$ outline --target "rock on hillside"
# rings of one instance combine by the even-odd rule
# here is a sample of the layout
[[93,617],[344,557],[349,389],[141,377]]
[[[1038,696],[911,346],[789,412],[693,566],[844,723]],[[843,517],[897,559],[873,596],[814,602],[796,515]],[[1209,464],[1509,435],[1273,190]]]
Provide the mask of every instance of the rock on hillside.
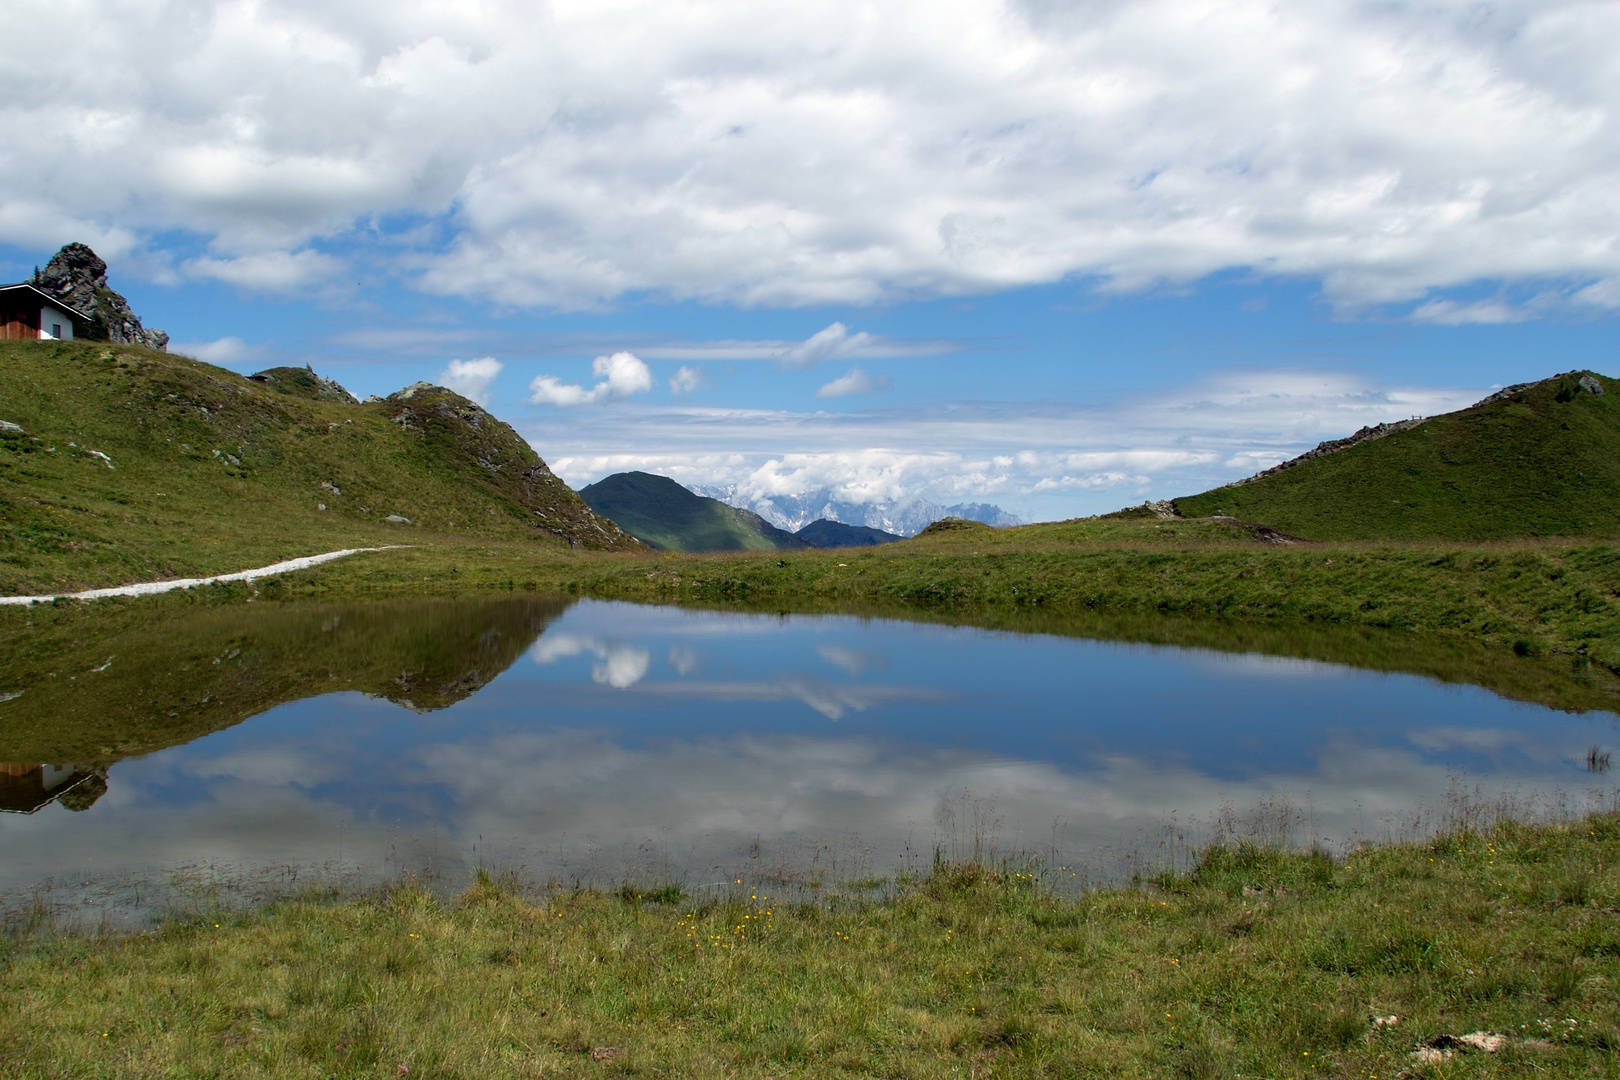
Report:
[[144,328],[140,319],[130,308],[126,299],[107,285],[107,264],[83,243],[68,243],[54,255],[43,271],[37,269],[29,282],[67,304],[91,316],[92,322],[79,336],[121,344],[138,344],[161,350],[166,348],[170,336],[161,330]]
[[594,512],[565,482],[555,476],[536,452],[509,426],[472,401],[448,389],[421,381],[384,399],[373,399],[361,407],[383,409],[404,432],[422,439],[450,458],[480,471],[484,483],[527,509],[538,527],[567,541],[570,547],[621,550],[643,549],[640,542]]
[[266,385],[281,393],[317,400],[356,403],[359,399],[334,380],[318,376],[311,368],[277,367],[256,373],[247,377],[253,381]]

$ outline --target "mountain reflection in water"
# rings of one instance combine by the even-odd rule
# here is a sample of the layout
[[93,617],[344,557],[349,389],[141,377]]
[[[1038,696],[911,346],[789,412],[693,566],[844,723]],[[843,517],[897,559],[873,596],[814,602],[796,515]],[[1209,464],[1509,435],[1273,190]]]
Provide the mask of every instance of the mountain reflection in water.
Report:
[[[1461,775],[1492,790],[1585,792],[1593,749],[1614,741],[1613,685],[1590,671],[1450,642],[1428,650],[1414,637],[1157,621],[1032,621],[997,629],[838,615],[767,615],[519,597],[336,605],[290,605],[43,611],[5,629],[8,660],[0,668],[0,759],[0,840],[0,890],[23,890],[52,875],[104,881],[181,866],[342,866],[362,878],[427,868],[453,881],[479,860],[572,880],[646,876],[700,881],[745,864],[790,875],[813,865],[863,875],[971,842],[1089,856],[1229,807],[1294,804],[1299,826],[1332,843],[1413,825],[1408,814],[1441,798]],[[1357,669],[1384,656],[1425,677]],[[1496,693],[1444,678],[1489,671]]]

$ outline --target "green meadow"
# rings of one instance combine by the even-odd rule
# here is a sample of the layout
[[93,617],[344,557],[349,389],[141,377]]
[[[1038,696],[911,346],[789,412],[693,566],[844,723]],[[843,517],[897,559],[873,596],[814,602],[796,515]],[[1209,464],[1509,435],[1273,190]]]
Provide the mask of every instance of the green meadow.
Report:
[[513,878],[482,871],[463,896],[446,902],[410,882],[344,903],[312,896],[243,913],[200,912],[134,936],[100,937],[21,925],[0,943],[0,1070],[8,1077],[791,1077],[1180,1077],[1614,1076],[1620,1068],[1620,815],[1557,823],[1463,825],[1428,842],[1358,849],[1341,858],[1227,838],[1185,872],[1077,895],[1060,890],[1061,866],[942,864],[919,878],[864,882],[811,903],[781,903],[767,881],[733,880],[718,890],[527,891]]

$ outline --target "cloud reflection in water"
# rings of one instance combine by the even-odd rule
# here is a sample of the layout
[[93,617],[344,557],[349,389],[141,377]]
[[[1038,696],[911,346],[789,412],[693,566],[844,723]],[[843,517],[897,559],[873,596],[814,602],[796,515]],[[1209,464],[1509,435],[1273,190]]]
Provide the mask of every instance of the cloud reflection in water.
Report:
[[[50,806],[31,817],[0,819],[0,887],[19,888],[50,874],[216,859],[242,865],[348,860],[372,872],[429,862],[452,873],[473,857],[520,863],[539,873],[590,856],[608,870],[656,851],[674,873],[699,874],[759,843],[786,858],[823,840],[857,836],[880,872],[911,850],[932,851],[940,807],[965,790],[994,800],[1002,847],[1058,845],[1074,857],[1233,805],[1242,808],[1285,792],[1333,842],[1382,830],[1420,804],[1440,798],[1460,771],[1492,788],[1584,789],[1582,754],[1613,731],[1612,716],[1578,716],[1507,702],[1476,689],[1316,664],[1262,663],[1215,653],[835,617],[777,618],[585,602],[567,610],[528,650],[528,657],[467,700],[424,716],[354,693],[299,700],[189,744],[114,765],[107,797],[79,815]],[[675,678],[652,677],[652,656],[667,656]]]

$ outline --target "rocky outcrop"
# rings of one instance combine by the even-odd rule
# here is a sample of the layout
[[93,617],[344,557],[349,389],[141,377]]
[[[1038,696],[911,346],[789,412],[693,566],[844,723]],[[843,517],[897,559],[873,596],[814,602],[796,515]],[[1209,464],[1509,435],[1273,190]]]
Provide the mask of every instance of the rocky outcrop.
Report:
[[[1555,400],[1561,404],[1569,402],[1583,392],[1598,396],[1604,395],[1605,389],[1601,382],[1594,378],[1591,372],[1577,370],[1558,375],[1542,382],[1557,382]],[[1478,402],[1470,408],[1477,409],[1499,401],[1522,400],[1524,392],[1539,384],[1535,383],[1523,383],[1504,387]]]
[[83,243],[68,243],[57,252],[42,271],[37,268],[29,283],[70,306],[90,316],[90,324],[77,330],[78,337],[121,344],[136,344],[165,351],[169,337],[164,331],[144,328],[140,319],[130,308],[126,299],[107,285],[107,264]]
[[621,530],[614,522],[595,513],[566,483],[554,475],[537,453],[509,426],[472,401],[448,389],[420,381],[382,400],[369,399],[363,406],[384,410],[401,429],[431,444],[481,482],[525,509],[530,526],[565,540],[571,548],[647,551],[639,541]]
[[334,401],[351,404],[360,402],[358,398],[335,381],[318,375],[309,367],[301,369],[294,367],[277,367],[256,373],[247,377],[253,381],[266,385],[281,393],[316,400]]
[[1250,484],[1295,467],[1307,461],[1403,431],[1409,430],[1424,422],[1421,417],[1363,427],[1350,436],[1342,439],[1323,441],[1316,447],[1292,459],[1226,486],[1233,487]]

